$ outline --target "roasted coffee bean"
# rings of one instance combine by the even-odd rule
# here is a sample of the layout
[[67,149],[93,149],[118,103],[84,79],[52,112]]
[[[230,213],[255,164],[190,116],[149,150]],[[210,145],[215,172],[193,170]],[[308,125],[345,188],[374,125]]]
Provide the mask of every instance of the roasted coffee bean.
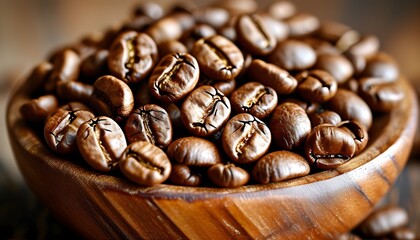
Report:
[[330,169],[335,168],[348,161],[354,156],[356,149],[356,144],[351,134],[347,131],[336,126],[323,124],[313,128],[307,137],[305,144],[305,155],[310,164],[320,169]]
[[289,72],[280,68],[273,64],[267,63],[263,61],[258,59],[253,59],[248,70],[250,77],[253,81],[257,81],[261,83],[266,86],[270,87],[274,89],[278,95],[284,95],[292,93],[296,88],[298,83],[296,79],[292,76],[291,76]]
[[402,101],[404,97],[404,93],[399,84],[395,82],[390,82],[388,80],[381,78],[361,78],[359,81],[358,93],[366,102],[369,106],[372,111],[377,112],[389,112],[398,105]]
[[280,101],[280,103],[284,103],[288,102],[297,104],[298,105],[302,108],[304,109],[304,110],[308,115],[316,112],[319,111],[320,107],[320,104],[318,103],[312,103],[299,98],[287,98],[285,99]]
[[65,102],[74,101],[85,103],[87,104],[88,103],[93,92],[93,86],[89,84],[87,84],[80,82],[64,82],[66,83],[61,83],[56,86],[56,92],[58,97]]
[[343,120],[353,120],[358,121],[363,124],[368,131],[372,123],[372,118],[373,118],[371,110],[365,101],[361,98],[355,93],[345,89],[339,88],[334,97],[329,100],[326,104],[327,108],[332,111],[338,113]]
[[209,136],[219,131],[228,120],[231,112],[230,100],[215,88],[210,86],[201,86],[193,91],[184,101],[181,108],[181,115],[184,126],[194,135],[199,136]]
[[128,116],[132,112],[134,105],[134,101],[132,92],[129,86],[122,81],[110,75],[106,75],[101,77],[95,81],[94,86],[93,92],[90,99],[90,103],[92,108],[100,115],[104,115],[112,118],[117,121],[119,121]]
[[146,16],[155,20],[159,19],[164,15],[164,11],[161,5],[157,3],[149,1],[142,1],[141,3],[134,7],[134,15],[137,16]]
[[371,35],[367,35],[360,38],[356,43],[349,47],[350,48],[345,51],[351,52],[349,53],[356,55],[360,55],[367,59],[373,56],[378,52],[380,44],[379,39],[375,36]]
[[205,38],[213,36],[217,34],[217,31],[211,26],[207,24],[203,23],[198,23],[200,24],[196,24],[189,34],[192,40],[196,41],[202,38]]
[[273,137],[275,143],[280,149],[287,150],[294,150],[298,149],[302,147],[311,129],[311,123],[308,116],[303,108],[298,105],[294,103],[289,102],[285,102],[276,107],[274,111],[271,116],[269,124]]
[[157,47],[159,51],[159,55],[160,59],[169,54],[182,53],[182,54],[187,53],[188,53],[187,47],[182,43],[179,41],[175,40],[171,40],[169,41],[163,42],[157,45]]
[[25,83],[28,88],[28,91],[37,93],[41,89],[43,89],[46,82],[48,80],[51,73],[54,67],[51,63],[47,62],[43,62],[34,67],[31,72],[27,78]]
[[304,70],[311,67],[315,64],[316,60],[316,54],[314,50],[307,44],[301,41],[295,40],[287,40],[278,43],[275,49],[268,57],[268,62],[272,63],[288,71],[293,71]]
[[224,0],[222,1],[218,1],[215,5],[226,9],[230,12],[232,16],[235,16],[243,14],[250,14],[256,12],[258,8],[258,4],[256,0]]
[[308,175],[310,171],[310,167],[308,163],[305,158],[298,154],[288,151],[278,151],[272,152],[260,158],[254,166],[252,172],[254,179],[260,183],[265,184],[272,182],[278,182],[290,179]]
[[289,18],[296,14],[296,10],[297,12],[295,5],[291,2],[282,0],[273,1],[273,2],[267,6],[266,10],[273,18],[281,20]]
[[216,89],[222,93],[223,95],[228,96],[236,89],[236,80],[234,79],[229,80],[225,81],[217,81],[207,77],[205,75],[201,75],[198,84],[197,82],[197,87],[199,87],[205,85],[214,87]]
[[222,158],[216,145],[210,141],[200,138],[191,136],[189,137],[180,138],[172,142],[168,147],[167,152],[168,156],[172,161],[190,166],[207,167],[217,164],[222,162]]
[[343,55],[344,56],[349,60],[352,65],[353,69],[353,75],[355,76],[359,76],[364,70],[366,66],[366,60],[364,56],[355,54],[351,52],[347,51],[348,52],[344,52]]
[[318,31],[317,29],[316,36],[317,36],[322,39],[327,41],[330,42],[335,45],[338,42],[348,33],[352,31],[353,31],[351,27],[342,23],[337,22],[333,21],[323,21],[320,25]]
[[189,30],[193,27],[195,22],[193,18],[190,14],[184,13],[173,13],[157,21],[145,30],[145,33],[149,35],[153,39],[156,44],[160,44],[160,43],[172,40],[179,40],[184,32]]
[[368,59],[366,66],[362,74],[364,76],[370,77],[381,78],[387,81],[396,81],[400,75],[398,66],[393,58],[387,54],[382,52],[381,52]]
[[363,235],[370,238],[383,237],[386,235],[399,228],[406,226],[408,222],[408,214],[405,209],[395,206],[386,206],[379,209],[375,211],[364,220],[357,228]]
[[333,76],[327,72],[322,70],[313,70],[309,71],[305,71],[300,73],[296,76],[298,83],[297,90],[296,90],[300,97],[310,102],[317,102],[321,103],[327,101],[333,97],[337,91],[337,83]]
[[223,26],[229,21],[230,15],[229,11],[225,9],[220,7],[208,6],[209,7],[205,7],[194,9],[192,13],[192,14],[197,23],[203,23],[208,24],[214,28],[218,29],[219,28]]
[[198,64],[194,57],[186,53],[175,53],[177,54],[166,55],[154,70],[152,75],[149,80],[149,90],[154,97],[166,103],[177,102],[183,98],[194,89],[198,81],[200,72]]
[[133,94],[135,106],[142,106],[148,104],[157,103],[158,101],[152,96],[148,86],[148,81],[142,81],[136,86],[131,88],[134,90]]
[[208,176],[213,183],[220,187],[231,187],[229,188],[244,186],[249,180],[249,176],[248,172],[232,163],[226,165],[222,163],[220,163],[213,166],[208,169]]
[[388,235],[392,240],[414,240],[418,239],[415,232],[412,230],[406,227],[404,227],[395,230]]
[[275,91],[271,88],[263,85],[257,82],[250,82],[243,85],[237,89],[233,92],[230,98],[231,105],[233,110],[237,113],[249,113],[258,118],[261,119],[268,117],[277,105],[277,95]]
[[202,181],[202,176],[199,174],[193,172],[190,168],[190,167],[184,164],[173,164],[171,173],[169,179],[171,182],[177,185],[195,187],[201,185]]
[[57,109],[58,109],[59,105],[57,98],[53,95],[45,95],[38,98],[33,99],[22,105],[20,109],[20,112],[25,120],[31,122],[44,122],[50,114],[54,113]]
[[243,49],[252,54],[261,56],[266,55],[273,51],[277,43],[277,41],[273,34],[269,30],[264,21],[259,15],[255,14],[251,15],[243,15],[238,18],[235,28],[237,33],[237,42],[241,45]]
[[369,136],[368,138],[368,133],[365,127],[360,123],[356,121],[344,121],[340,123],[336,126],[347,131],[351,134],[355,142],[356,146],[355,154],[353,155],[357,155],[364,150],[368,142]]
[[147,104],[133,111],[133,112],[128,118],[125,124],[124,131],[126,137],[129,143],[137,141],[146,141],[152,143],[160,148],[164,148],[169,145],[172,140],[172,127],[170,119],[168,114],[165,109],[157,105],[153,104]]
[[101,49],[87,57],[81,64],[80,69],[82,74],[85,81],[89,83],[93,83],[96,79],[103,75],[105,75],[108,71],[108,67],[107,63],[108,59],[109,51],[105,49]]
[[179,108],[176,104],[170,103],[172,104],[169,104],[164,107],[167,112],[171,122],[173,133],[174,138],[177,136],[184,135],[185,133],[184,131],[185,129],[183,125],[181,116],[181,112]]
[[289,33],[290,37],[295,37],[293,38],[305,36],[315,32],[319,27],[320,23],[319,19],[315,16],[311,14],[305,13],[299,13],[287,19],[285,19],[285,23],[287,23],[289,27]]
[[70,102],[68,103],[63,105],[58,108],[61,109],[69,111],[77,111],[82,110],[92,112],[92,111],[89,107],[82,103],[78,102]]
[[338,55],[342,53],[334,46],[329,42],[325,40],[322,39],[309,36],[306,37],[300,38],[299,39],[299,40],[307,44],[313,48],[317,55],[318,56],[325,55],[323,54],[332,55]]
[[243,67],[244,62],[244,58],[241,51],[234,45],[231,41],[224,37],[219,35],[216,35],[211,37],[198,40],[194,45],[191,53],[197,60],[200,66],[200,70],[206,75],[211,78],[218,80],[229,80],[235,78],[241,71]]
[[262,13],[257,13],[261,18],[265,24],[270,33],[272,34],[277,41],[277,42],[282,41],[288,38],[289,34],[289,28],[287,24],[282,21],[272,18],[270,15]]
[[353,67],[350,61],[345,57],[341,55],[334,54],[321,54],[323,55],[318,55],[317,61],[315,65],[314,64],[314,68],[318,69],[323,70],[331,74],[337,82],[338,84],[342,84],[344,83],[352,77],[353,73]]
[[343,234],[339,236],[338,236],[337,240],[363,240],[360,237],[352,233],[347,233]]
[[335,112],[327,110],[325,110],[321,112],[315,112],[311,114],[308,115],[311,122],[311,124],[312,128],[319,125],[324,124],[328,124],[336,126],[337,125],[342,122],[341,119],[340,115]]
[[108,67],[111,73],[118,78],[129,84],[137,83],[144,79],[151,71],[157,62],[158,52],[156,44],[147,34],[134,31],[128,31],[118,35],[112,44],[109,50],[108,63]]
[[131,31],[144,32],[144,30],[152,24],[155,20],[147,16],[143,15],[138,15],[140,16],[134,16],[131,18],[127,20],[126,20],[120,28],[120,32]]
[[222,135],[223,149],[231,160],[238,163],[250,163],[255,161],[266,153],[271,143],[271,133],[269,128],[259,119],[247,113],[241,113],[230,119],[225,126]]
[[76,81],[79,75],[80,58],[77,53],[71,50],[65,50],[58,53],[53,62],[54,67],[49,76],[45,84],[45,88],[46,92],[51,92],[55,91],[57,84],[72,81]]
[[58,153],[64,154],[68,154],[73,153],[77,151],[77,147],[76,138],[78,129],[81,124],[85,122],[94,117],[94,116],[91,112],[82,110],[69,111],[62,109],[60,109],[50,117],[49,117],[44,127],[44,137],[49,147],[54,151]]
[[118,166],[119,159],[127,146],[126,140],[123,132],[119,125],[113,119],[103,116],[99,117],[93,118],[83,123],[79,128],[77,132],[77,144],[80,152],[86,162],[96,170],[103,172],[108,172],[114,169]]
[[120,163],[119,164],[121,172],[130,180],[144,186],[153,186],[162,183],[168,179],[170,175],[172,167],[171,168],[171,163],[164,151],[148,142],[142,141],[137,141],[127,146],[120,159]]

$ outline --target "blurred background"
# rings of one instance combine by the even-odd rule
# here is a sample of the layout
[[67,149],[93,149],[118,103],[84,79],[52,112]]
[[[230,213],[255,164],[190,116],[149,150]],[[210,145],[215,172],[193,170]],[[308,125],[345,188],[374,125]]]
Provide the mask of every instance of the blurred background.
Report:
[[[47,54],[57,47],[74,42],[89,33],[98,32],[127,19],[131,16],[133,7],[142,1],[136,0],[0,0],[0,112],[1,116],[0,121],[0,238],[47,238],[65,237],[72,238],[72,233],[58,223],[30,192],[19,173],[8,143],[5,119],[5,111],[8,95],[13,87],[21,79],[38,63],[46,58]],[[299,11],[313,13],[322,20],[334,20],[347,24],[362,33],[371,33],[381,38],[381,48],[393,56],[399,64],[401,70],[416,86],[420,86],[420,0],[322,0],[318,1],[296,0],[291,0],[297,7]],[[182,4],[193,4],[202,5],[215,1],[202,0],[198,1],[182,1]],[[166,7],[177,1],[161,0],[157,2]],[[412,177],[414,170],[405,170],[408,179]],[[262,8],[272,1],[258,1]],[[413,214],[419,216],[418,208]],[[420,230],[420,222],[415,226]],[[416,199],[420,201],[418,194]],[[414,201],[411,197],[409,201]]]

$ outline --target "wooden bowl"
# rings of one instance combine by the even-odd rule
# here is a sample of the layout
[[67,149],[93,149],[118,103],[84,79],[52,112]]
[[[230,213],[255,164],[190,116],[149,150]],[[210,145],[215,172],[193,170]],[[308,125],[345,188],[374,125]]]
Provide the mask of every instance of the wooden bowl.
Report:
[[101,174],[82,164],[80,159],[76,160],[54,154],[48,149],[43,140],[21,117],[19,109],[31,93],[31,86],[25,84],[17,90],[9,102],[7,116],[9,135],[17,162],[28,184],[39,197],[59,219],[85,237],[95,239],[119,239],[123,238],[144,239],[250,239],[304,239],[333,239],[338,235],[348,231],[354,227],[367,216],[374,206],[388,191],[404,167],[412,146],[418,118],[418,109],[416,97],[412,87],[404,78],[399,81],[406,95],[402,103],[389,114],[375,118],[370,134],[370,144],[364,152],[347,163],[333,170],[321,172],[289,181],[265,185],[250,185],[234,189],[212,188],[197,188],[167,185],[161,185],[153,187],[140,187],[120,177]]

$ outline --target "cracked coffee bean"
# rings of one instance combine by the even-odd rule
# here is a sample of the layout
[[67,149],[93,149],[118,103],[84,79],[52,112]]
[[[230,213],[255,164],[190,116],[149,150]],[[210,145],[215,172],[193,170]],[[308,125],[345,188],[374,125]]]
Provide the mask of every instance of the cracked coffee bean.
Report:
[[337,90],[337,83],[335,79],[328,72],[321,70],[312,70],[310,71],[306,71],[302,72],[296,76],[298,83],[297,90],[296,90],[300,97],[310,102],[316,103],[320,103],[325,102],[332,98],[335,94]]

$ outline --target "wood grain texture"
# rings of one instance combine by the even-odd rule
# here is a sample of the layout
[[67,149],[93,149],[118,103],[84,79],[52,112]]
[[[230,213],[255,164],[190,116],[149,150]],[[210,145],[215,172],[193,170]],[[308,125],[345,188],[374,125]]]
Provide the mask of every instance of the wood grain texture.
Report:
[[163,185],[152,187],[140,187],[124,179],[95,172],[82,164],[82,160],[56,155],[49,150],[34,130],[23,121],[19,112],[20,106],[27,100],[31,90],[29,85],[25,85],[17,90],[9,102],[7,117],[9,135],[18,164],[28,184],[39,198],[45,203],[58,218],[85,237],[92,239],[116,238],[141,239],[247,239],[251,238],[258,239],[332,239],[356,226],[386,194],[404,167],[412,145],[418,118],[418,109],[416,97],[412,87],[405,79],[401,79],[400,83],[406,94],[404,101],[388,115],[381,116],[375,120],[369,145],[362,154],[334,170],[320,172],[312,175],[275,184],[246,186],[233,189],[198,188]]

